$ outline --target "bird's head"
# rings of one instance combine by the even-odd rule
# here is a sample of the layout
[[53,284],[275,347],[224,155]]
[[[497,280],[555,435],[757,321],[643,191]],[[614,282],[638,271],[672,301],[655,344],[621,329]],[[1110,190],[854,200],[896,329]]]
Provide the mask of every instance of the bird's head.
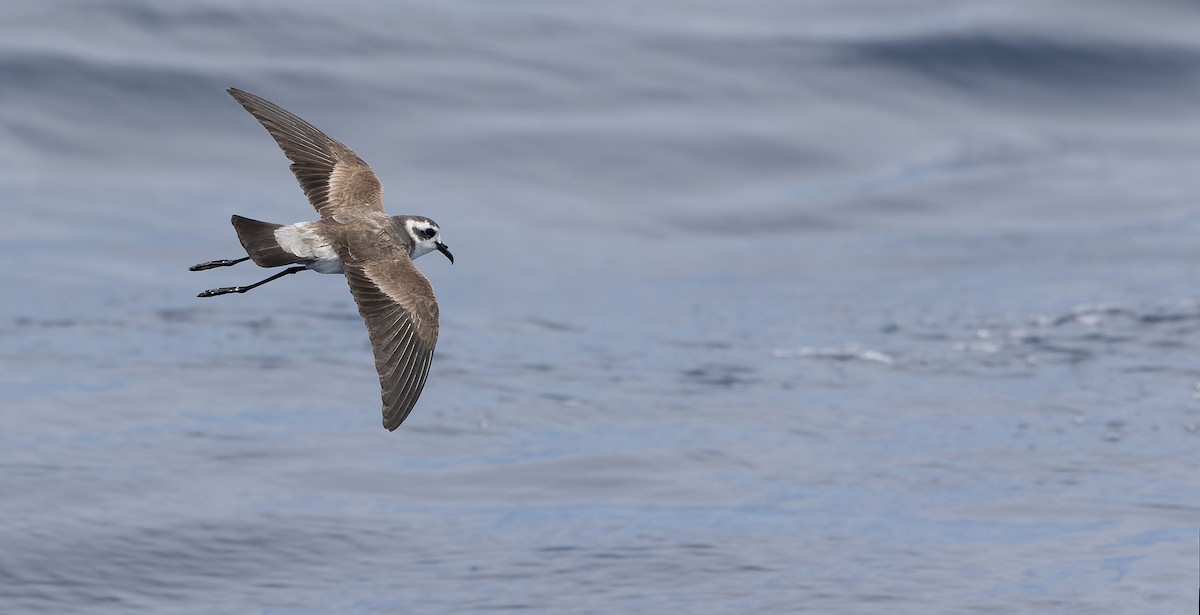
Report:
[[403,224],[411,240],[410,257],[414,259],[435,250],[439,251],[453,263],[455,259],[446,245],[441,240],[440,227],[431,219],[420,216],[402,216]]

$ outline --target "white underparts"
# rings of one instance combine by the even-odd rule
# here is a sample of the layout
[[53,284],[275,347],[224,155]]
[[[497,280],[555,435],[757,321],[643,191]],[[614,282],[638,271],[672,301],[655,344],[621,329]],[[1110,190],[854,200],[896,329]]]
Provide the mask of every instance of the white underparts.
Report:
[[336,251],[319,235],[313,222],[303,222],[295,224],[282,226],[274,231],[274,236],[282,249],[307,261],[306,265],[308,269],[323,273],[338,274],[343,273],[342,265]]

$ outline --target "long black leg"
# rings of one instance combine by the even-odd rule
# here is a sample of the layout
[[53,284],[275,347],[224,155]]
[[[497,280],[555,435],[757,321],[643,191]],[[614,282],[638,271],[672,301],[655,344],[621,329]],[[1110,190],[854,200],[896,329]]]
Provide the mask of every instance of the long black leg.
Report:
[[199,297],[209,297],[231,293],[243,293],[286,275],[293,274],[305,270],[306,266],[293,266],[277,274],[255,283],[247,286],[226,287],[211,289],[202,292],[197,295]]
[[200,271],[220,267],[225,267],[230,266],[249,260],[249,256],[238,259],[226,259],[210,261],[195,265],[189,268],[190,271]]

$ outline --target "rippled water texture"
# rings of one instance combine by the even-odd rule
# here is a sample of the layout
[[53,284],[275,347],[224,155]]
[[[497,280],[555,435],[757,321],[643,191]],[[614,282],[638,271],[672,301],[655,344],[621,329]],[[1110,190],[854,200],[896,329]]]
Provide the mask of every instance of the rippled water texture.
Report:
[[[7,2],[0,6],[0,232],[7,262],[0,274],[0,609],[4,613],[642,613],[1185,613],[1197,605],[1200,433],[1200,6],[1182,1],[623,2],[163,3],[131,2]],[[444,327],[422,402],[397,433],[380,428],[378,386],[364,329],[341,278],[304,272],[243,295],[200,300],[197,291],[266,277],[251,264],[191,274],[189,264],[240,255],[229,214],[287,223],[314,217],[270,137],[223,92],[230,84],[271,98],[349,144],[381,174],[391,211],[435,217],[458,260],[420,259],[440,298]]]

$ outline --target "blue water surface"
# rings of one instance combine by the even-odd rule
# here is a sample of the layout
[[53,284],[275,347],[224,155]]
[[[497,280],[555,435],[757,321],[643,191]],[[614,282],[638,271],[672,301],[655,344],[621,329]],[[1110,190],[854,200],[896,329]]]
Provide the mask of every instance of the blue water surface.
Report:
[[[1194,613],[1198,589],[1200,420],[1200,5],[1178,1],[629,2],[153,2],[7,2],[0,6],[0,237],[7,256],[0,286],[0,613],[802,613]],[[315,218],[271,138],[223,90],[232,85],[270,98],[353,147],[382,177],[389,211],[434,217],[458,260],[418,260],[439,294],[443,331],[422,401],[398,432],[381,429],[377,380],[364,328],[341,278],[304,272],[245,294],[197,300],[197,291],[266,277],[250,264],[192,274],[189,264],[240,255],[230,214],[284,223]]]

